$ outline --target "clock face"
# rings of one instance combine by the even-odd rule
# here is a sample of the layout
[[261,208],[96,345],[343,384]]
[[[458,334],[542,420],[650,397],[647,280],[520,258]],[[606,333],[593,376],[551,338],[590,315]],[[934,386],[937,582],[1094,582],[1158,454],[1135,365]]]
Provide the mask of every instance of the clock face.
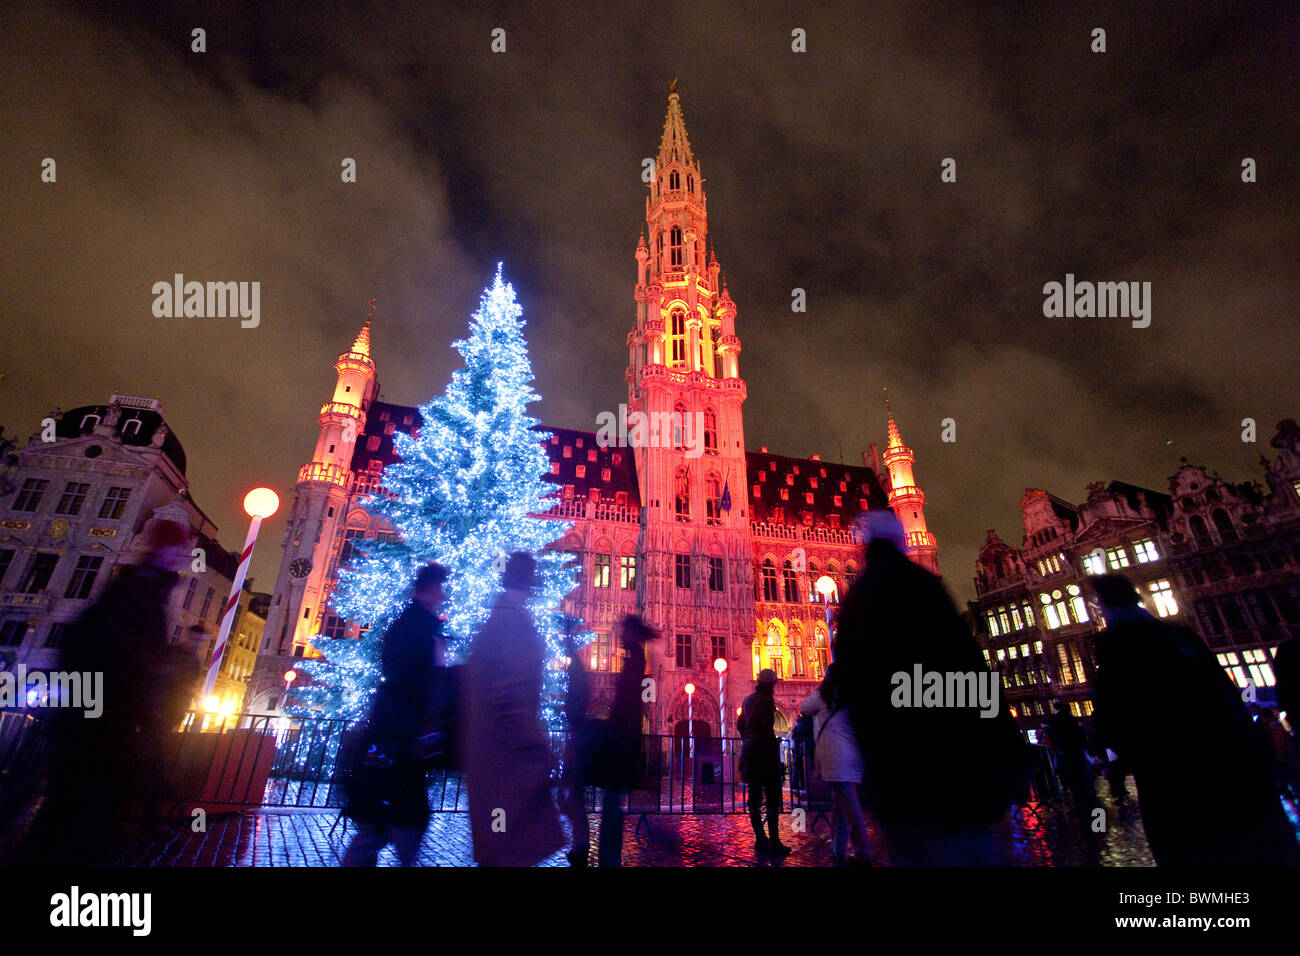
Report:
[[297,558],[290,565],[290,571],[291,575],[297,578],[301,578],[307,576],[310,572],[312,568],[312,563],[309,559],[303,558]]

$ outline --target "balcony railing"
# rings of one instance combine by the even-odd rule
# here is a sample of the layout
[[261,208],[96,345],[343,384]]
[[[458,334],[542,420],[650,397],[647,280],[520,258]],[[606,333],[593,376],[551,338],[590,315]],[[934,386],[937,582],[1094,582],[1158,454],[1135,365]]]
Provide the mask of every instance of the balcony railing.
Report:
[[917,531],[905,533],[905,548],[933,549],[937,548],[935,535],[931,532],[925,531],[923,532]]
[[348,483],[349,473],[346,469],[339,465],[316,462],[312,462],[302,467],[299,472],[298,481],[319,481],[328,482],[346,487]]
[[46,611],[51,607],[52,596],[46,591],[31,593],[11,590],[0,592],[0,606],[9,609],[17,609],[37,611]]
[[320,411],[320,416],[323,417],[330,415],[338,415],[355,419],[364,423],[365,416],[363,411],[356,406],[345,403],[337,402],[327,402],[322,405]]

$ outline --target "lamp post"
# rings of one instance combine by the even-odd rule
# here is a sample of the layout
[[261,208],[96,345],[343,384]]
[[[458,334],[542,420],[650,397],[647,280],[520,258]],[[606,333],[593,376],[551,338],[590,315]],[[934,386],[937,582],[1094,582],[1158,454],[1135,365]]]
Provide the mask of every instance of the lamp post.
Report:
[[287,708],[289,701],[289,696],[293,682],[296,680],[297,675],[295,670],[289,669],[284,673],[283,678],[285,682],[285,691],[283,701],[281,705],[282,712]]
[[824,601],[825,617],[828,634],[828,642],[832,658],[834,644],[832,628],[830,605],[830,597],[835,591],[835,583],[829,575],[821,575],[816,581],[814,586],[816,591],[822,595]]
[[243,506],[251,520],[249,529],[223,617],[212,659],[199,698],[205,698],[212,693],[224,654],[237,607],[240,593],[246,575],[258,532],[263,519],[275,514],[279,506],[279,496],[269,488],[260,487],[252,490],[245,496]]
[[718,675],[719,723],[720,753],[719,757],[721,766],[726,766],[722,759],[725,755],[725,737],[726,731],[725,708],[725,693],[724,680],[728,664],[723,657],[718,657],[712,664]]

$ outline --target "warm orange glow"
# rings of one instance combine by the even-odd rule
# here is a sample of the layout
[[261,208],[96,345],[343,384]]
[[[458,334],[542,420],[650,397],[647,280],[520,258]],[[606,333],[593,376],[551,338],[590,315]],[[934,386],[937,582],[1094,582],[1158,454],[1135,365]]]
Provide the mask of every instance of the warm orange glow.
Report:
[[283,678],[287,683],[292,683],[296,678],[296,672],[293,670],[289,670],[284,673]]
[[243,503],[245,512],[252,517],[266,518],[275,514],[279,507],[279,497],[273,490],[263,487],[252,489],[246,496]]

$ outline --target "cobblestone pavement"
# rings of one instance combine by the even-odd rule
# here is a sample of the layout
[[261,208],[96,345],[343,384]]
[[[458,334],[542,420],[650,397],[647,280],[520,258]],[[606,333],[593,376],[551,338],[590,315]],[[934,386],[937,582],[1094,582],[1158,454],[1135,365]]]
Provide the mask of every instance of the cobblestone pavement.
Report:
[[[202,867],[337,866],[353,831],[333,811],[268,808],[209,819],[207,833],[193,833],[176,826],[156,838],[139,840],[101,862],[113,866],[197,866]],[[624,865],[631,866],[830,866],[829,822],[809,815],[807,833],[792,832],[792,816],[782,815],[782,838],[795,852],[779,865],[755,853],[747,817],[737,814],[679,816],[630,814],[625,821]],[[1117,808],[1104,782],[1097,789],[1106,817],[1106,832],[1093,835],[1067,806],[1034,805],[1022,808],[995,829],[1003,852],[1018,866],[1153,866],[1136,804],[1132,799]],[[419,853],[417,866],[473,866],[472,846],[467,813],[435,813]],[[877,865],[889,865],[878,826],[868,816],[868,829]],[[590,815],[593,866],[600,825],[599,813]],[[391,847],[382,852],[379,865],[398,865]],[[562,852],[541,865],[567,866]],[[1287,804],[1293,823],[1297,823],[1296,806]]]

